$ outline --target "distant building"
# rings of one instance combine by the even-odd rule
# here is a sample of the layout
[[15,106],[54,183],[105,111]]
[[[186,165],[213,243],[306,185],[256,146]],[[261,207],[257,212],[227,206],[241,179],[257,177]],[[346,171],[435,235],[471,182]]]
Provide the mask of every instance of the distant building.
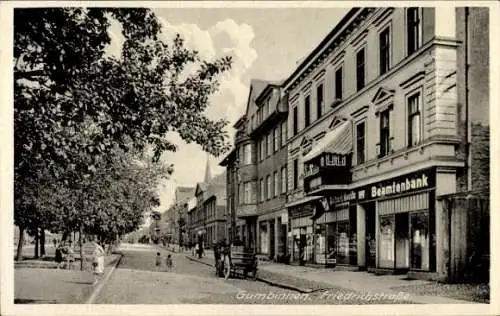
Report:
[[226,172],[213,177],[211,175],[208,159],[206,168],[204,181],[197,184],[194,194],[196,201],[196,207],[192,208],[193,202],[187,204],[192,206],[188,210],[189,218],[188,216],[189,227],[187,228],[190,240],[197,241],[199,235],[202,235],[206,246],[211,246],[212,241],[218,241],[226,237]]

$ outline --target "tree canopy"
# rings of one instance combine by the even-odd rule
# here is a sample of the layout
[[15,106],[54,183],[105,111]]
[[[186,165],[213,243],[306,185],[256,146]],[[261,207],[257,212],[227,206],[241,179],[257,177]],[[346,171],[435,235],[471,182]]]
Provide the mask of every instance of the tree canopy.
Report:
[[[15,223],[24,227],[49,227],[55,229],[73,228],[83,223],[88,231],[104,234],[132,231],[137,226],[143,212],[160,203],[154,191],[160,174],[169,175],[172,171],[171,167],[158,164],[162,152],[176,150],[176,146],[167,140],[166,135],[175,131],[188,143],[194,142],[216,157],[229,149],[226,119],[212,120],[205,115],[211,96],[218,88],[220,75],[231,68],[231,59],[228,55],[212,60],[202,60],[197,51],[186,48],[180,34],[169,42],[161,37],[161,24],[152,10],[139,8],[36,8],[14,10],[14,90],[15,168]],[[109,32],[111,18],[121,23],[124,40],[120,56],[107,56],[106,49],[111,42]],[[133,162],[150,146],[153,151],[152,159],[139,169]]]

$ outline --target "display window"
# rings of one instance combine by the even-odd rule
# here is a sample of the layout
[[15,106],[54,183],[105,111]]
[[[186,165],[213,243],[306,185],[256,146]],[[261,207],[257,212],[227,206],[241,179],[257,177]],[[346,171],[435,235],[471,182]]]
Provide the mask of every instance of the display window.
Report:
[[379,267],[384,268],[394,268],[394,253],[395,247],[394,236],[395,220],[394,215],[386,215],[384,216],[380,216],[379,229]]
[[429,215],[428,211],[423,211],[410,214],[411,236],[411,268],[418,270],[429,270],[430,266],[429,261],[430,257],[429,255],[430,251],[429,228]]

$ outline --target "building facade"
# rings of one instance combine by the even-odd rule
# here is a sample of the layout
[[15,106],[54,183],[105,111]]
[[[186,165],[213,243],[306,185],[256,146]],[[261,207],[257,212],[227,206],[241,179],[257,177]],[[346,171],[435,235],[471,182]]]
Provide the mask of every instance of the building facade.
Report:
[[[465,52],[471,49],[484,60],[488,52],[471,45],[467,29],[475,30],[475,41],[479,41],[478,20],[484,19],[484,12],[467,13],[465,8],[441,7],[437,8],[353,8],[299,66],[282,85],[289,99],[288,134],[288,186],[287,203],[289,222],[289,251],[295,260],[302,259],[307,262],[323,263],[334,256],[338,264],[352,265],[373,271],[410,271],[436,279],[446,271],[447,226],[441,206],[436,197],[470,189],[473,155],[468,145],[471,139],[471,111],[464,93],[475,89],[481,82],[471,82],[463,71],[488,71],[482,62],[474,69]],[[488,101],[482,96],[481,106],[484,110]],[[481,38],[487,42],[488,34]]]
[[[273,259],[280,253],[286,253],[286,236],[288,220],[288,214],[285,207],[286,199],[286,165],[287,161],[286,132],[287,102],[280,85],[255,79],[252,80],[245,114],[235,124],[236,133],[234,150],[223,159],[220,165],[225,166],[228,173],[227,186],[234,208],[229,209],[228,214],[235,214],[234,226],[235,236],[249,247],[256,249],[257,253]],[[236,223],[238,219],[245,221]]]

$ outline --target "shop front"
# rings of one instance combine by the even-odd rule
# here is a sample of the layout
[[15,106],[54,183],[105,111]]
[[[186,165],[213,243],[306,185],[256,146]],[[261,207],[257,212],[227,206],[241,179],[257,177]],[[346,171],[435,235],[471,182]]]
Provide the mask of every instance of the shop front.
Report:
[[314,215],[316,229],[315,234],[315,262],[319,264],[334,265],[332,264],[349,265],[357,265],[357,238],[356,215],[356,209],[348,204],[335,206],[324,204],[329,202],[329,198],[323,198],[318,204],[318,212]]
[[[333,194],[328,197],[328,207],[346,206],[333,212],[325,211],[324,215],[318,217],[316,224],[322,224],[321,217],[325,218],[323,226],[318,226],[325,237],[318,240],[325,240],[325,245],[320,243],[319,249],[324,252],[332,243],[337,251],[337,259],[338,263],[356,264],[369,270],[384,269],[407,271],[435,271],[436,267],[435,256],[436,249],[435,206],[435,183],[436,173],[434,169],[428,169],[375,183],[340,193]],[[329,227],[328,223],[335,223],[334,227]],[[332,217],[334,212],[336,216],[335,222]],[[347,253],[345,247],[350,249]]]
[[313,222],[312,217],[314,213],[314,203],[309,203],[291,208],[290,209],[290,224],[291,228],[290,233],[291,241],[290,241],[292,260],[302,264],[308,262],[313,264],[315,260],[314,255],[314,241]]

